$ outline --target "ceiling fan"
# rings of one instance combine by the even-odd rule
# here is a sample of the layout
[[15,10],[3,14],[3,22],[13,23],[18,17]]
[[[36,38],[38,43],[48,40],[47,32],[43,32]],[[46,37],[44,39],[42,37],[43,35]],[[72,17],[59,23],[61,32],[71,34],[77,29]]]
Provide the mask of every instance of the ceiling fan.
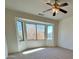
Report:
[[50,3],[45,3],[48,5],[52,7],[53,8],[48,9],[44,11],[43,12],[43,13],[47,12],[51,10],[53,11],[53,16],[54,16],[60,11],[64,13],[65,14],[68,12],[60,7],[63,7],[68,6],[68,3],[64,3],[60,4],[59,5],[58,0],[55,0],[55,3],[54,4]]

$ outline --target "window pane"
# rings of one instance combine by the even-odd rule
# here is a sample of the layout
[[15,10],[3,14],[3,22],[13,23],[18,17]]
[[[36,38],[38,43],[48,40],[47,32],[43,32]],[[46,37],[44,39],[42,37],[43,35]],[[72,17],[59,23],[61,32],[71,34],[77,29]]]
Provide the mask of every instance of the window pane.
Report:
[[18,21],[17,22],[17,26],[18,36],[19,40],[23,40],[22,29],[22,22]]
[[36,40],[36,25],[34,24],[26,24],[27,37],[27,40]]
[[52,40],[53,38],[53,26],[48,26],[47,31],[47,40]]
[[45,38],[45,33],[44,35],[45,31],[45,26],[43,25],[37,25],[37,40],[44,40]]

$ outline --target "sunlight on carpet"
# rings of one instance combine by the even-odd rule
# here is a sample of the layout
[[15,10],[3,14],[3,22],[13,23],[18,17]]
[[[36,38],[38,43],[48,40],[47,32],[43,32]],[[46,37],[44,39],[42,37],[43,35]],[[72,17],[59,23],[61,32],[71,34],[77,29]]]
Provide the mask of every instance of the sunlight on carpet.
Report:
[[38,48],[36,49],[35,49],[28,51],[23,52],[22,54],[27,54],[39,51],[44,49],[46,48]]

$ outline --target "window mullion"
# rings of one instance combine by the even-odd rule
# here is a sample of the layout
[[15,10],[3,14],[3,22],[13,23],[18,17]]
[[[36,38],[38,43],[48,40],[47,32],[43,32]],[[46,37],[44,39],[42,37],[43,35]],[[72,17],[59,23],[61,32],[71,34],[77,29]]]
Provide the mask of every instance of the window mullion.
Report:
[[44,32],[45,38],[44,38],[46,41],[47,37],[47,26],[45,24],[45,34]]
[[37,39],[37,24],[35,24],[36,26],[36,41]]
[[24,40],[24,29],[23,22],[21,22],[22,26],[22,30],[23,42]]
[[26,27],[27,29],[26,24],[28,23],[24,22],[24,29],[25,39],[27,39],[27,30]]

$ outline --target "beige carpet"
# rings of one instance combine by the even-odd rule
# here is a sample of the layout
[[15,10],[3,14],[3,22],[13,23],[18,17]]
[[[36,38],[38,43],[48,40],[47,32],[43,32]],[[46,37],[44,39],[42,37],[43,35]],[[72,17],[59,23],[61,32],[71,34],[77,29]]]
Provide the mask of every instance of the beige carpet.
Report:
[[61,48],[45,48],[45,49],[35,52],[29,54],[25,54],[19,53],[20,54],[11,55],[7,58],[10,59],[73,59],[73,52],[70,50],[65,49]]

